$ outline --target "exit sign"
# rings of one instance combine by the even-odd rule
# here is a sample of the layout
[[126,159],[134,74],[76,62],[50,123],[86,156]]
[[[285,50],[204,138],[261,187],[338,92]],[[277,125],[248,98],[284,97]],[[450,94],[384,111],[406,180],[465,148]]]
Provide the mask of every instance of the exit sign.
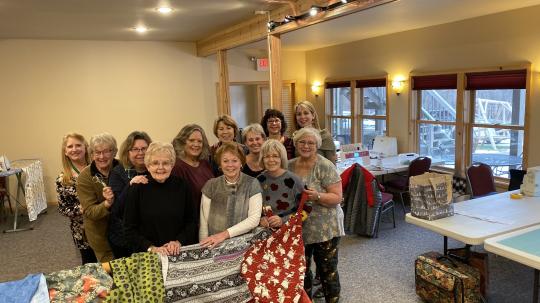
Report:
[[268,71],[269,67],[269,62],[268,58],[261,58],[256,60],[257,64],[257,66],[256,70],[259,71]]

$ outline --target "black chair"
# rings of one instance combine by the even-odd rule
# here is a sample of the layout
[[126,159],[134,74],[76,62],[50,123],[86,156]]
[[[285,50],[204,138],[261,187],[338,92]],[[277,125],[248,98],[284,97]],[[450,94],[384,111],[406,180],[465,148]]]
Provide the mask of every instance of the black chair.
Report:
[[523,182],[524,177],[527,172],[526,170],[514,169],[510,169],[509,171],[510,179],[508,189],[508,191],[512,191],[515,190],[520,189],[520,187]]
[[431,159],[428,157],[418,157],[410,162],[407,176],[399,176],[395,179],[388,181],[385,185],[389,188],[388,192],[393,192],[399,194],[402,207],[405,214],[406,212],[404,201],[404,194],[409,191],[409,177],[415,176],[423,174],[429,171],[431,164]]
[[381,210],[378,219],[375,233],[374,238],[378,237],[379,228],[381,223],[381,217],[386,213],[390,211],[392,212],[392,218],[393,228],[396,228],[395,213],[395,204],[393,200],[393,195],[385,192],[381,191],[382,196],[381,203]]
[[491,167],[488,165],[480,162],[476,162],[469,167],[466,172],[467,180],[469,187],[471,191],[471,198],[476,198],[489,195],[496,194],[496,190],[493,173]]

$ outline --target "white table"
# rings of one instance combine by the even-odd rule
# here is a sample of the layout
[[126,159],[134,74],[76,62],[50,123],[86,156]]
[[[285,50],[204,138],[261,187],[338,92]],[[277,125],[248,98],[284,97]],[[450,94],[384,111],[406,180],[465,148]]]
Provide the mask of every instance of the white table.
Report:
[[487,239],[484,244],[486,250],[493,253],[528,266],[534,268],[533,301],[534,303],[538,303],[538,289],[540,285],[539,279],[540,261],[540,225],[533,226],[495,237]]
[[378,167],[378,159],[370,159],[370,165],[364,165],[361,157],[357,157],[353,158],[345,159],[337,163],[337,169],[340,174],[346,169],[355,163],[357,163],[363,166],[371,172],[375,176],[377,176],[397,172],[406,171],[410,165],[406,164],[400,164],[398,156],[394,156],[390,157],[382,158],[382,165]]
[[523,199],[510,199],[510,191],[454,204],[455,215],[450,217],[430,221],[413,217],[410,213],[406,215],[406,222],[419,226],[470,245],[478,245],[483,244],[486,239],[517,230],[538,224],[540,224],[540,197],[523,197]]

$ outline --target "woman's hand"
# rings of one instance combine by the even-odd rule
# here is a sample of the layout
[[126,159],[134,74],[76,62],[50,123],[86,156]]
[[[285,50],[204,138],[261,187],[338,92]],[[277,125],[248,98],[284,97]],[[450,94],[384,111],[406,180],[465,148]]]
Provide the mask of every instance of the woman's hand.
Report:
[[283,223],[281,218],[279,216],[275,215],[269,218],[268,219],[269,226],[272,228],[279,228],[282,224]]
[[213,248],[217,246],[225,240],[229,238],[229,234],[226,230],[224,231],[219,233],[208,237],[207,238],[202,240],[200,243],[201,246],[206,247]]
[[304,191],[307,195],[308,196],[308,200],[313,201],[319,201],[320,197],[320,193],[314,189],[310,188],[306,188],[308,189],[304,189]]
[[171,241],[163,245],[163,247],[165,247],[167,249],[168,255],[177,255],[179,254],[181,245],[179,241],[175,240],[173,241]]
[[261,217],[259,225],[266,228],[270,227],[269,222],[266,216],[262,216],[264,217]]
[[114,201],[114,194],[111,187],[107,186],[108,187],[104,187],[102,191],[102,194],[105,199],[105,201],[104,202],[106,207],[109,208],[111,207]]
[[130,181],[130,185],[137,184],[147,184],[148,182],[148,180],[146,176],[144,175],[140,175],[133,177]]
[[164,256],[168,255],[168,251],[166,247],[165,248],[165,244],[164,246],[158,247],[151,247],[150,251],[154,253],[157,253]]

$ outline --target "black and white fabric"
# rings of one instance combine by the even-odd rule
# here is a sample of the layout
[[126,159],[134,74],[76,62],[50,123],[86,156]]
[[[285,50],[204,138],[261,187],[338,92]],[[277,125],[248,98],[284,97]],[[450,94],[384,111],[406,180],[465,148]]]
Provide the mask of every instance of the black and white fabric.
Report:
[[459,177],[454,175],[452,181],[452,187],[454,202],[464,201],[469,199],[470,195],[468,188],[467,180],[464,178]]

